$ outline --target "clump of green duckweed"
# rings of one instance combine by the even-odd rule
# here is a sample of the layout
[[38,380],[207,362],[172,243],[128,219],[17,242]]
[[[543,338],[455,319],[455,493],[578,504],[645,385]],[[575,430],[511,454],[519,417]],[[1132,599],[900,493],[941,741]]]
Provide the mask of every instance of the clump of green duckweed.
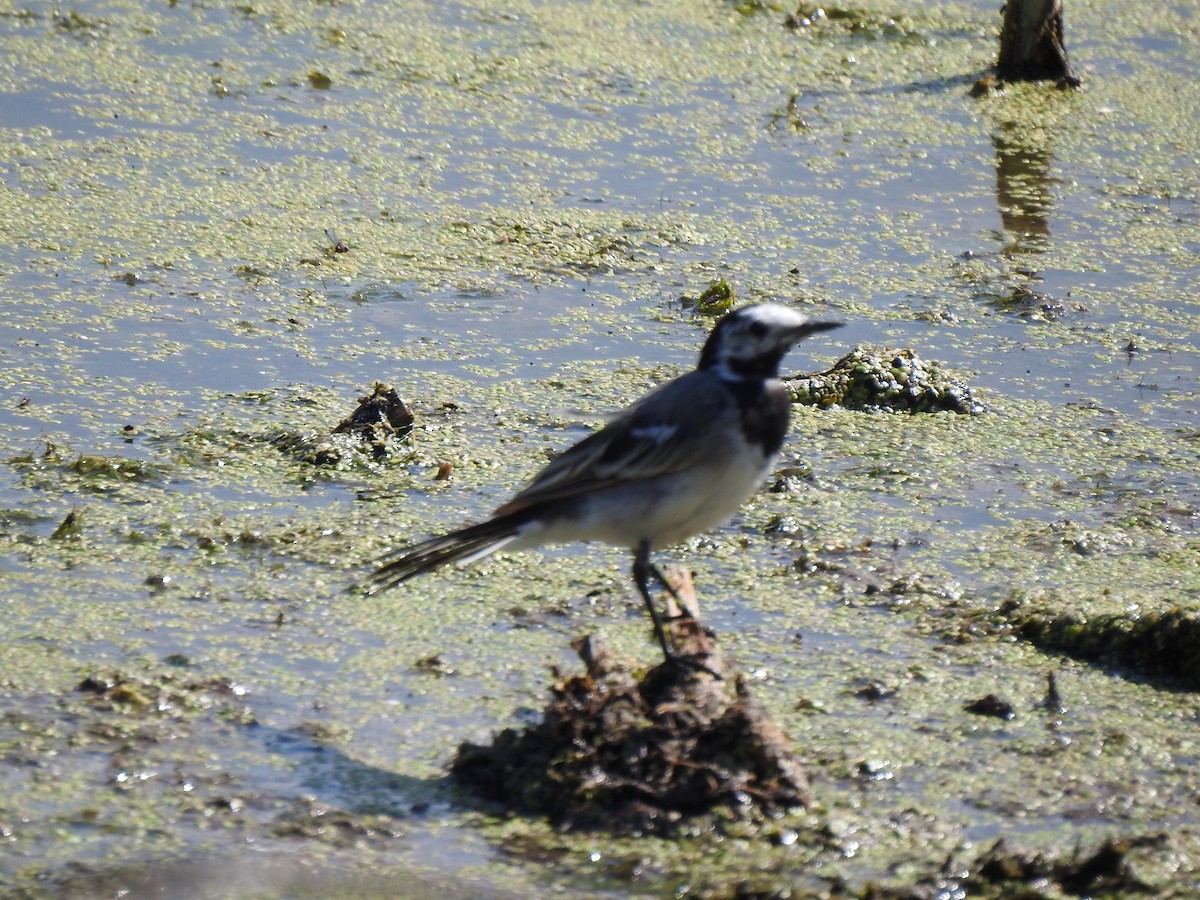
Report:
[[154,476],[144,461],[117,457],[113,457],[85,454],[77,458],[67,466],[70,471],[88,478],[104,478],[120,480],[143,480]]
[[312,70],[307,75],[307,81],[310,87],[317,90],[327,90],[332,87],[333,81],[331,77],[325,73],[317,70]]
[[72,491],[106,494],[120,489],[123,485],[149,483],[163,478],[167,471],[165,467],[144,460],[115,455],[83,454],[72,456],[57,445],[48,441],[45,450],[38,454],[31,453],[9,458],[5,461],[22,475],[24,481],[30,485],[39,484],[61,486],[69,485]]
[[1085,312],[1085,307],[1077,302],[1067,303],[1043,292],[1035,291],[1024,285],[1018,285],[1001,294],[990,296],[982,293],[979,297],[997,310],[1036,321],[1047,322],[1058,321],[1073,312]]
[[983,405],[977,401],[969,387],[943,370],[938,363],[924,361],[911,349],[895,350],[880,348],[857,347],[824,372],[788,378],[784,382],[793,402],[820,407],[839,406],[846,409],[913,413],[948,411],[963,414],[977,414],[984,411]]
[[712,282],[699,296],[683,295],[680,299],[681,305],[686,309],[693,309],[698,315],[713,316],[723,315],[732,309],[736,301],[736,293],[730,284],[723,278]]
[[741,15],[747,16],[765,12],[780,12],[782,9],[782,5],[776,2],[768,2],[768,0],[735,0],[732,4],[734,11]]
[[73,10],[63,14],[54,14],[53,21],[55,28],[61,33],[70,35],[79,39],[92,39],[100,37],[109,27],[109,23],[102,19],[85,16]]

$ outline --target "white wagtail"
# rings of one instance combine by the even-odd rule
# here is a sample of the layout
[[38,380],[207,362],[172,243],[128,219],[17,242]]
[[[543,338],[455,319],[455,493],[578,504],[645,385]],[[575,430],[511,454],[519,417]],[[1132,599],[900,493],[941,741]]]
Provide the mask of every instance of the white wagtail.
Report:
[[562,453],[487,520],[388,554],[371,577],[368,591],[374,593],[451,562],[468,563],[501,549],[514,550],[575,541],[598,541],[633,549],[633,578],[653,621],[656,637],[668,661],[677,663],[649,591],[649,577],[672,590],[650,558],[650,551],[672,546],[728,520],[763,480],[785,437],[789,421],[789,400],[777,373],[784,354],[806,335],[838,327],[843,323],[814,320],[779,304],[765,303],[740,308],[721,319],[705,342],[697,368],[657,388],[617,415],[607,425]]

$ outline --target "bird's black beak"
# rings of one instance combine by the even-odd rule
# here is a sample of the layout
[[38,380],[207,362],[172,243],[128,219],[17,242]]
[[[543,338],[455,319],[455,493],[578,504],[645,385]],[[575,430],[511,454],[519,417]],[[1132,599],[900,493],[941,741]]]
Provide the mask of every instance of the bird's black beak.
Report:
[[798,341],[811,334],[827,331],[842,327],[845,323],[837,321],[823,320],[810,320],[797,327],[794,334],[794,340]]

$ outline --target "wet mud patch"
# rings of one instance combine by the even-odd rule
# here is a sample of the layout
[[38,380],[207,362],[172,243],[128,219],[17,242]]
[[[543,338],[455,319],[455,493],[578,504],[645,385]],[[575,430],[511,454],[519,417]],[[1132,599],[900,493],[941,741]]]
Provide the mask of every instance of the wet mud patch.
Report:
[[[204,673],[187,657],[177,653],[145,668],[94,668],[75,683],[68,675],[36,699],[20,696],[11,681],[0,685],[0,835],[7,863],[0,871],[0,894],[7,896],[97,896],[97,883],[151,881],[216,847],[226,847],[231,836],[267,855],[293,853],[299,841],[309,862],[343,851],[394,851],[411,806],[397,798],[410,795],[414,783],[354,760],[339,750],[348,735],[342,730],[311,721],[280,728],[262,722],[252,708],[249,688],[229,677]],[[187,876],[195,879],[187,893],[220,876],[215,872]]]
[[949,860],[941,873],[908,886],[884,888],[869,886],[857,896],[871,900],[921,900],[953,896],[967,896],[989,898],[1030,898],[1054,896],[1095,897],[1125,897],[1157,893],[1156,889],[1138,874],[1138,857],[1166,849],[1169,842],[1165,834],[1108,838],[1089,851],[1078,848],[1069,856],[1030,851],[1002,838],[965,868]]
[[339,848],[360,848],[368,844],[385,844],[404,835],[394,816],[383,813],[354,812],[327,806],[309,795],[295,799],[290,806],[277,816],[268,829],[269,835],[274,838],[313,841]]
[[756,820],[809,802],[808,779],[784,736],[752,694],[742,676],[728,671],[711,635],[696,619],[686,615],[670,622],[671,637],[680,655],[710,671],[665,662],[639,677],[590,636],[573,643],[587,670],[558,680],[540,724],[522,730],[504,729],[490,745],[462,744],[453,763],[451,776],[489,801],[518,812],[546,816],[554,825],[571,830],[604,830],[618,833],[669,834],[683,822],[703,818],[716,823],[729,818]]

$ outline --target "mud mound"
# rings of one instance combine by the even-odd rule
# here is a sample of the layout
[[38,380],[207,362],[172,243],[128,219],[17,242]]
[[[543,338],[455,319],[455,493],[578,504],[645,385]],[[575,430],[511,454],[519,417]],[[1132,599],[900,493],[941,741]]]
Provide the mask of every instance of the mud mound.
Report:
[[543,815],[561,828],[649,833],[668,832],[683,820],[711,814],[755,818],[789,807],[808,804],[807,778],[784,737],[738,675],[731,678],[710,633],[691,616],[678,616],[668,624],[676,651],[700,667],[661,664],[639,679],[590,636],[573,642],[587,672],[566,676],[552,686],[552,695],[541,724],[522,730],[505,729],[487,746],[462,744],[450,771],[453,777],[488,800],[522,813]]

